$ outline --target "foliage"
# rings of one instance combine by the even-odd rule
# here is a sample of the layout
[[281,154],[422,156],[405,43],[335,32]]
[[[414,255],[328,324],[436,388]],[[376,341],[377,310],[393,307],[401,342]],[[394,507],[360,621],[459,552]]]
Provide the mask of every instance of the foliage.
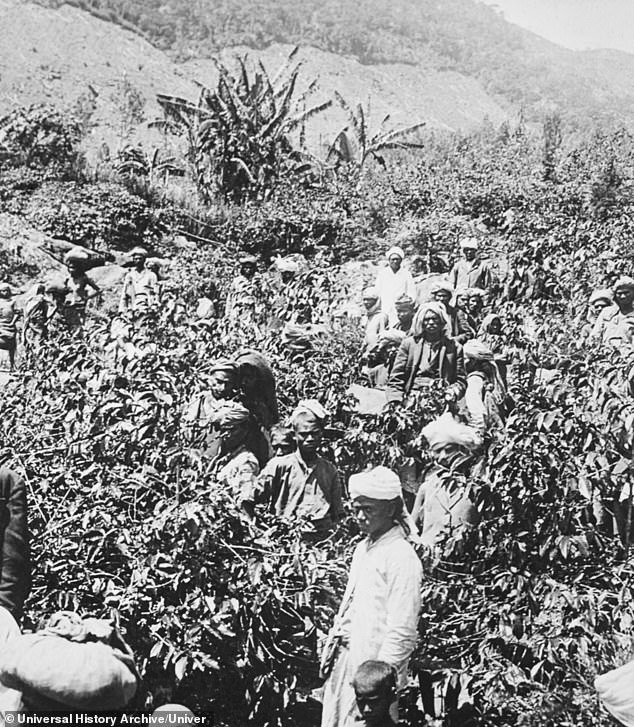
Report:
[[291,134],[302,129],[307,120],[330,106],[330,101],[307,109],[305,104],[316,86],[314,81],[299,97],[295,95],[300,65],[292,66],[295,51],[272,80],[261,62],[251,76],[244,59],[237,59],[238,69],[235,75],[222,63],[215,61],[220,76],[215,90],[202,88],[197,105],[183,99],[159,95],[158,100],[168,119],[188,135],[189,153],[199,193],[204,201],[211,202],[218,196],[239,202],[246,198],[261,199],[269,195],[279,179],[302,175],[312,168],[292,145]]
[[38,190],[31,194],[22,211],[29,223],[54,237],[96,249],[111,249],[127,250],[137,244],[146,243],[152,245],[169,229],[170,210],[150,209],[144,200],[119,186],[106,183],[88,184],[72,182],[45,182]]
[[[631,595],[631,540],[619,501],[623,485],[630,483],[633,407],[625,382],[634,362],[629,355],[596,350],[579,340],[589,290],[611,283],[632,265],[632,138],[627,132],[570,136],[563,127],[550,179],[544,179],[544,138],[519,125],[464,135],[430,135],[423,150],[386,157],[387,168],[369,167],[361,181],[344,171],[312,190],[281,183],[266,200],[206,210],[196,222],[191,211],[155,206],[115,185],[62,183],[37,170],[11,170],[0,177],[1,202],[57,236],[121,246],[188,226],[209,241],[169,249],[173,261],[160,314],[151,324],[152,338],[139,334],[133,353],[92,322],[86,338],[57,335],[6,388],[0,407],[2,433],[16,468],[27,476],[36,561],[30,620],[63,606],[100,616],[117,607],[143,673],[148,704],[176,700],[201,709],[211,706],[232,727],[245,723],[308,727],[316,722],[309,694],[314,684],[316,636],[327,627],[339,600],[356,531],[348,520],[333,540],[308,547],[295,527],[272,521],[260,511],[261,532],[253,532],[214,480],[198,440],[190,438],[180,418],[186,402],[207,386],[206,367],[215,357],[255,346],[273,363],[283,416],[303,397],[317,397],[333,413],[327,448],[344,477],[372,462],[396,467],[427,463],[416,433],[442,406],[440,398],[375,417],[355,415],[348,387],[358,381],[360,334],[353,323],[337,329],[331,311],[355,297],[374,268],[368,265],[408,224],[407,253],[434,250],[452,257],[460,234],[474,232],[501,273],[521,255],[543,282],[539,299],[509,302],[499,309],[521,364],[512,371],[516,406],[471,484],[482,522],[468,539],[446,541],[439,559],[426,557],[420,639],[413,666],[459,677],[478,720],[492,725],[606,725],[592,689],[593,676],[630,658],[634,616]],[[223,295],[242,249],[260,252],[263,262],[276,252],[305,252],[310,267],[285,288],[261,269],[260,331],[236,329],[223,320],[195,322],[191,311],[212,277]],[[278,330],[288,321],[323,327],[312,351],[297,356],[285,348]],[[333,260],[358,255],[367,265],[336,270]],[[536,377],[537,368],[551,368],[558,378],[547,386]],[[421,723],[414,697],[408,705],[411,724]]]
[[56,167],[61,171],[72,169],[77,162],[79,154],[78,147],[81,136],[81,130],[79,124],[75,118],[51,106],[41,104],[17,108],[0,119],[0,159],[15,165],[24,165],[28,167]]
[[369,158],[378,161],[384,168],[386,164],[384,154],[387,150],[416,148],[421,145],[406,140],[425,126],[424,122],[411,125],[404,128],[388,130],[385,128],[390,118],[388,114],[382,121],[380,130],[372,135],[368,126],[367,113],[360,103],[354,110],[339,93],[335,92],[336,99],[348,116],[349,124],[338,134],[329,151],[327,161],[333,158],[336,163],[353,163],[361,170]]

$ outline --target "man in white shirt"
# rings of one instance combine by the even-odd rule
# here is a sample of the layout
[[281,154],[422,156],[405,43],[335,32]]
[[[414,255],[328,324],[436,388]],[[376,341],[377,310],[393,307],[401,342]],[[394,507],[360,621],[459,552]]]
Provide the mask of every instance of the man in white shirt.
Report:
[[381,301],[381,311],[388,316],[389,327],[396,325],[398,319],[395,302],[400,296],[406,296],[416,301],[417,290],[412,274],[401,266],[405,256],[403,249],[396,246],[390,249],[387,254],[388,266],[380,270],[376,277],[375,287],[378,289]]
[[[383,466],[352,476],[349,482],[350,495],[359,527],[366,537],[357,547],[353,556],[348,584],[329,640],[337,639],[335,652],[324,689],[321,727],[353,727],[360,721],[352,683],[359,667],[368,660],[382,661],[394,668],[398,689],[405,685],[408,662],[417,640],[417,626],[421,602],[422,565],[408,538],[411,532],[409,519],[401,495],[401,484],[398,475]],[[397,701],[391,705],[392,718],[397,721]]]
[[158,279],[156,273],[148,269],[145,265],[148,253],[143,247],[135,247],[129,252],[134,266],[125,276],[122,294],[119,309],[121,313],[145,314],[156,307],[158,300]]

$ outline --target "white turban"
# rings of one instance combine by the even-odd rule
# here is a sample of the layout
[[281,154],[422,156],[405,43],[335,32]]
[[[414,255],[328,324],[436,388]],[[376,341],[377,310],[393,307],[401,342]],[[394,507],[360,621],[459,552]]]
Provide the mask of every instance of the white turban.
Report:
[[301,400],[291,415],[290,420],[291,425],[294,426],[301,421],[303,421],[323,427],[329,417],[329,413],[320,402],[314,399]]
[[377,466],[372,469],[353,475],[349,479],[349,488],[350,498],[354,500],[359,497],[364,497],[377,500],[391,500],[402,496],[401,482],[399,476],[387,467],[381,466]]
[[422,303],[413,319],[412,328],[412,334],[415,336],[421,336],[423,333],[423,321],[425,316],[428,312],[432,312],[439,317],[443,334],[447,337],[451,337],[451,324],[444,304],[434,301],[429,301]]
[[422,434],[431,446],[455,444],[469,450],[475,449],[481,444],[481,440],[476,430],[458,421],[448,411],[437,419],[431,422],[422,429]]
[[462,249],[466,248],[477,249],[479,248],[479,243],[477,239],[472,237],[463,238],[460,242],[460,248]]
[[378,300],[380,297],[380,293],[377,287],[373,286],[369,286],[364,289],[362,294],[364,299],[373,300]]
[[471,339],[463,344],[463,351],[465,360],[494,361],[494,355],[491,349],[483,342],[477,339]]
[[591,305],[596,302],[600,300],[604,300],[613,303],[613,292],[609,289],[598,289],[594,290],[589,299],[589,304]]
[[388,260],[393,256],[399,256],[403,261],[405,254],[402,248],[398,246],[392,246],[388,251],[386,256]]
[[282,272],[297,273],[299,270],[299,265],[297,261],[292,259],[284,258],[276,258],[275,265],[278,271]]
[[446,280],[440,280],[435,283],[431,289],[431,294],[433,295],[439,292],[444,291],[449,292],[451,295],[454,292],[452,284]]

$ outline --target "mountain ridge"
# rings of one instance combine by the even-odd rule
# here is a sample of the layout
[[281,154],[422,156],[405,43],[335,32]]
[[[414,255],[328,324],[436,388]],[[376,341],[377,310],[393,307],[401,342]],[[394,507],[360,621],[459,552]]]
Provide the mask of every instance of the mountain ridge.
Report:
[[[500,106],[522,107],[527,118],[540,119],[545,108],[554,107],[573,122],[601,120],[634,123],[634,81],[625,82],[625,69],[634,79],[634,56],[594,56],[561,47],[508,21],[492,7],[473,0],[353,0],[224,0],[222,4],[214,0],[135,0],[37,0],[46,5],[59,6],[66,2],[140,31],[155,44],[179,60],[201,59],[230,46],[247,46],[259,52],[277,43],[308,46],[356,60],[363,65],[399,63],[458,72],[479,82]],[[612,88],[612,73],[618,76]]]
[[[80,99],[94,104],[88,144],[94,154],[104,142],[112,150],[130,142],[153,146],[161,144],[160,134],[146,124],[161,114],[155,100],[157,92],[196,99],[199,91],[196,83],[213,84],[218,74],[212,59],[196,59],[178,64],[137,35],[112,23],[106,22],[68,5],[55,9],[19,0],[0,0],[0,113],[6,113],[17,105],[46,102],[66,108],[76,106]],[[363,66],[356,61],[315,49],[301,48],[298,59],[303,62],[301,88],[318,76],[320,81],[316,101],[332,98],[335,89],[350,103],[366,103],[369,97],[374,123],[391,111],[393,125],[407,125],[419,120],[427,121],[431,129],[469,129],[487,119],[497,124],[508,118],[508,110],[489,97],[478,82],[455,72],[402,64]],[[344,111],[334,107],[315,120],[309,132],[316,152],[322,144],[330,143],[346,121]],[[230,65],[235,53],[248,53],[275,73],[293,47],[277,44],[259,52],[243,47],[227,49],[219,56]],[[143,120],[137,118],[132,128],[125,128],[125,84],[144,99]]]

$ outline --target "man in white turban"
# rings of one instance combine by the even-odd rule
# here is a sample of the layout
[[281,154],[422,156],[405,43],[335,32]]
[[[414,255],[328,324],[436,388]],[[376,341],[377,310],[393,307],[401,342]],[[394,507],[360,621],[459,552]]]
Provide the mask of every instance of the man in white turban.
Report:
[[[324,692],[321,727],[353,727],[360,721],[352,682],[359,667],[368,660],[382,661],[396,670],[398,688],[404,687],[408,662],[416,643],[422,575],[421,563],[408,539],[409,530],[403,503],[399,476],[385,467],[377,467],[349,478],[349,489],[357,522],[365,538],[357,547],[353,556],[348,583],[333,628],[330,632],[322,660],[322,675],[328,674]],[[390,712],[396,721],[397,705],[395,701]]]
[[487,291],[494,285],[494,275],[488,262],[480,260],[478,256],[478,252],[479,244],[477,239],[472,237],[467,237],[460,240],[460,245],[462,256],[454,265],[449,273],[449,280],[454,290],[462,288],[480,288]]
[[628,276],[621,276],[616,282],[613,288],[614,296],[614,304],[604,308],[599,314],[590,335],[592,339],[604,345],[610,345],[619,348],[625,345],[631,345],[634,332],[634,279]]
[[404,252],[400,247],[394,246],[387,253],[388,266],[380,270],[376,278],[375,287],[378,289],[381,301],[381,310],[387,314],[389,325],[393,326],[397,323],[398,319],[395,303],[398,298],[404,295],[409,296],[412,300],[416,300],[417,293],[415,283],[412,274],[403,268],[402,264],[405,256]]
[[413,519],[418,522],[422,521],[421,542],[430,547],[435,546],[441,538],[448,534],[456,536],[465,528],[476,523],[478,519],[477,511],[469,497],[469,487],[467,478],[472,462],[470,455],[482,443],[478,433],[472,428],[457,421],[450,413],[446,413],[423,428],[422,433],[429,445],[429,449],[434,465],[425,478],[419,489],[412,513]]

